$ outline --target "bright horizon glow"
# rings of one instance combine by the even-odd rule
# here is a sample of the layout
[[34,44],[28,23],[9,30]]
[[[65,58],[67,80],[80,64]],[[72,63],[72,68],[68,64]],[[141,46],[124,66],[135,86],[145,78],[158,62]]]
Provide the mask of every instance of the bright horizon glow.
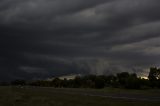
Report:
[[148,77],[144,76],[139,77],[142,79],[148,79]]

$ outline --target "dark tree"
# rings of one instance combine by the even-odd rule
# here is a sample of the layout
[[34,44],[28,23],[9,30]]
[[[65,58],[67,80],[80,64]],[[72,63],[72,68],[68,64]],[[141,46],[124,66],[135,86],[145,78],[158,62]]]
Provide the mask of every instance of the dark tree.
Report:
[[98,76],[95,80],[95,88],[99,88],[98,89],[106,87],[105,86],[105,80],[103,78],[99,77]]
[[78,88],[81,87],[82,81],[81,77],[77,76],[76,76],[74,80],[74,88]]
[[12,85],[17,85],[15,86],[19,85],[22,86],[26,85],[26,81],[24,80],[16,80],[11,82]]
[[132,89],[140,89],[140,85],[141,87],[140,83],[140,79],[138,79],[136,74],[130,74],[130,75],[127,79],[126,77],[126,81],[125,88]]
[[160,70],[156,68],[158,67],[151,67],[150,70],[148,77],[149,80],[152,81],[156,81],[159,77],[159,73],[160,75],[159,71]]
[[62,87],[62,80],[58,79],[60,78],[55,78],[52,82],[53,86],[57,88],[58,87]]
[[150,70],[148,77],[149,81],[150,81],[150,85],[152,88],[155,87],[159,87],[160,85],[160,81],[159,83],[160,79],[160,69],[156,67],[151,67]]
[[117,74],[118,82],[121,84],[119,85],[123,85],[122,86],[126,84],[126,81],[129,76],[129,73],[127,72],[121,72],[123,73],[119,73]]

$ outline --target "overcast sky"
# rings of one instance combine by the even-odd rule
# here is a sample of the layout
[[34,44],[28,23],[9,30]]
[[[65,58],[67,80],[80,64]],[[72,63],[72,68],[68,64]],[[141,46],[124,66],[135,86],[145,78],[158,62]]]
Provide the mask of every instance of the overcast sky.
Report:
[[112,74],[125,71],[131,72],[135,72],[139,75],[144,76],[148,74],[148,68],[151,66],[159,66],[160,62],[160,4],[160,0],[0,0],[0,80],[13,79],[35,79],[67,74]]

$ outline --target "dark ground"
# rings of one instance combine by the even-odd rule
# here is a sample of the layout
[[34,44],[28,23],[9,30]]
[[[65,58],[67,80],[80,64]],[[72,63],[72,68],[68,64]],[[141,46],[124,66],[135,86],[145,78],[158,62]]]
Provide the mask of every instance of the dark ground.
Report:
[[79,89],[55,88],[25,87],[0,87],[0,106],[143,106],[160,106],[160,90],[155,89],[153,90],[133,90],[117,89],[107,88],[98,90],[94,89]]

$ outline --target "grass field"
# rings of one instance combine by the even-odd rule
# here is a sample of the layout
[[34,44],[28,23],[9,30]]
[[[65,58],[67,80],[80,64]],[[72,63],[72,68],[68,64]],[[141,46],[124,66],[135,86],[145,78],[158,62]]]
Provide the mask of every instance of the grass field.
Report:
[[[152,97],[160,97],[160,91],[158,90],[130,90],[114,89],[108,88],[100,90],[88,89],[60,89],[50,88],[30,87],[22,87],[24,88],[18,87],[0,87],[0,106],[160,106],[160,101],[149,99]],[[115,98],[106,97],[100,96],[96,96],[97,94],[100,95],[107,94],[105,95],[110,95],[115,97],[117,96],[118,97],[124,94],[126,96],[130,98],[131,97],[138,98],[131,100],[133,99]],[[148,97],[149,100],[142,100],[138,99],[142,96],[143,99],[143,97]]]

